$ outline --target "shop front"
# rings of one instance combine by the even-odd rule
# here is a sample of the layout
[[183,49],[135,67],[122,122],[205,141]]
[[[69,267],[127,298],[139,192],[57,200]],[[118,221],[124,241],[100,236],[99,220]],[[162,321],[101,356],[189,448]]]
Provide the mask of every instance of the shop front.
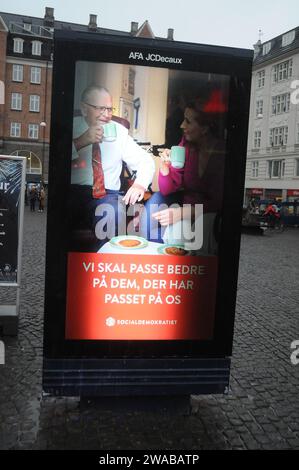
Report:
[[293,202],[297,200],[299,200],[299,189],[288,189],[287,192],[287,201],[289,202]]
[[281,202],[283,198],[283,196],[282,189],[265,189],[265,193],[264,198],[267,200],[273,200],[279,202]]
[[263,192],[264,192],[263,188],[247,188],[245,194],[245,205],[247,206],[252,198],[253,199],[257,201],[258,201],[261,199],[263,199]]

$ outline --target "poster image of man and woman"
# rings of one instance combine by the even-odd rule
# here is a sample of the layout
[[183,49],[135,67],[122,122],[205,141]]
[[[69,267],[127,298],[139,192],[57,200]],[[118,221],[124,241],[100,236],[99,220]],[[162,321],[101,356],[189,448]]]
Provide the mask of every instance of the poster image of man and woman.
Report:
[[157,254],[179,256],[193,255],[208,256],[217,255],[223,196],[226,124],[229,88],[229,76],[123,64],[82,62],[76,62],[71,173],[68,219],[70,234],[69,252]]
[[78,61],[76,65],[73,116],[71,175],[67,214],[69,231],[66,324],[66,339],[128,339],[132,340],[211,339],[213,335],[218,267],[218,241],[223,199],[226,123],[229,83],[229,76],[134,65]]

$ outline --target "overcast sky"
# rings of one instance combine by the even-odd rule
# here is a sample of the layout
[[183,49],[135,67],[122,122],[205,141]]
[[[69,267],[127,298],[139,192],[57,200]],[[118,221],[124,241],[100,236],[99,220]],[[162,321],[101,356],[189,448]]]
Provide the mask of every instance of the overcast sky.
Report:
[[183,1],[173,0],[84,0],[80,2],[72,0],[48,0],[44,1],[38,0],[0,0],[0,11],[44,17],[45,6],[54,7],[54,19],[84,24],[88,24],[90,13],[98,15],[98,26],[126,31],[130,30],[131,21],[136,21],[141,25],[145,20],[149,21],[155,36],[166,37],[168,28],[174,28],[174,40],[247,48],[251,48],[259,37],[259,28],[262,32],[261,40],[264,42],[299,25],[298,6],[298,0],[252,0],[245,2],[238,0],[187,0]]

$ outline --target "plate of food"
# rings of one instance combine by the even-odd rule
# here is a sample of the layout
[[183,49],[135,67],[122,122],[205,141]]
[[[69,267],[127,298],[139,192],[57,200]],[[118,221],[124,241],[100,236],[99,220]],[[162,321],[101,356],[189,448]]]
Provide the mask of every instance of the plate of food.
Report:
[[110,240],[110,244],[118,248],[124,249],[125,250],[134,249],[138,249],[146,247],[148,245],[148,241],[145,239],[141,237],[128,235],[129,236],[118,236],[114,237]]
[[158,251],[160,254],[176,256],[185,256],[189,254],[189,250],[188,252],[184,247],[184,245],[177,245],[168,244],[158,247]]

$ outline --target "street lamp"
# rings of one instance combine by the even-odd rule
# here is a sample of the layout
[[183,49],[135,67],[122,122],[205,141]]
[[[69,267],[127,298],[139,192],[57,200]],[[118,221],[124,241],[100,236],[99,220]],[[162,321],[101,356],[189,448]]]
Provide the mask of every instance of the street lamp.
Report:
[[47,122],[43,121],[41,123],[40,121],[40,126],[43,130],[43,138],[42,155],[42,183],[43,181],[44,168],[45,150],[45,133],[46,123]]

